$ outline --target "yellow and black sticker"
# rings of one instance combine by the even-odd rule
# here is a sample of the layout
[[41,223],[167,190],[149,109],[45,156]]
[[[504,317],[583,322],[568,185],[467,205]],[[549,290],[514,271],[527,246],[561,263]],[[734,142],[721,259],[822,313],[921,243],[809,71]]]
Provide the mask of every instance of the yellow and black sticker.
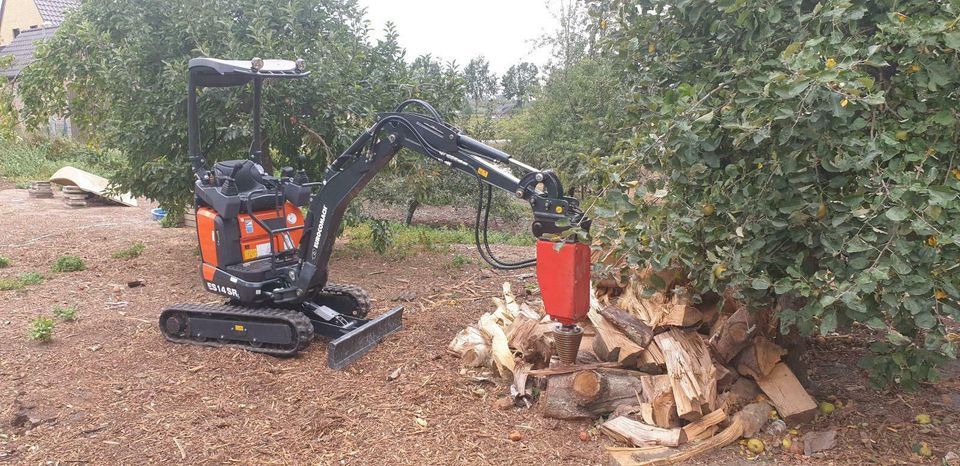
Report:
[[488,170],[487,170],[482,167],[478,167],[477,169],[477,173],[482,177],[486,178],[489,174]]
[[233,330],[237,332],[243,332],[246,330],[244,326],[239,324],[235,324],[237,325],[234,325]]
[[257,250],[255,249],[249,248],[251,249],[245,249],[243,252],[243,260],[245,261],[252,260],[257,258]]

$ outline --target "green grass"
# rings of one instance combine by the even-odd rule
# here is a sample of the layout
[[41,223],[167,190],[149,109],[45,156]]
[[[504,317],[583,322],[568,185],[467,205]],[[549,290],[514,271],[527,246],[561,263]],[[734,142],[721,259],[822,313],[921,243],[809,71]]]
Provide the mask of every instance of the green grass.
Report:
[[111,256],[115,259],[130,259],[138,257],[142,254],[145,249],[145,245],[141,242],[137,242],[128,247],[114,252]]
[[85,270],[85,264],[80,257],[68,255],[58,257],[51,267],[51,271],[59,273],[73,272]]
[[[389,229],[389,243],[383,253],[389,257],[402,258],[409,254],[423,251],[448,252],[452,244],[474,244],[474,232],[472,228],[461,227],[457,228],[439,228],[422,225],[407,226],[401,222],[380,222],[375,226],[372,221],[365,221],[353,226],[345,228],[344,235],[347,240],[346,249],[355,255],[374,249],[374,227],[382,233],[384,225]],[[535,238],[530,234],[516,234],[498,231],[490,231],[488,235],[490,244],[503,244],[517,246],[534,246]],[[383,247],[383,243],[376,245]]]
[[78,310],[76,306],[65,306],[67,307],[56,306],[53,310],[53,315],[60,320],[69,322],[77,320],[77,314]]
[[11,262],[7,257],[1,256],[0,257],[0,268],[5,268],[9,266],[10,266]]
[[18,278],[20,282],[27,286],[32,285],[40,284],[44,278],[42,274],[38,272],[28,272],[21,274]]
[[42,274],[35,272],[26,272],[16,277],[6,278],[0,278],[0,291],[21,290],[30,285],[35,285],[40,283],[44,280]]
[[455,254],[451,260],[449,264],[449,268],[460,269],[469,264],[475,263],[474,261],[467,257],[460,254]]
[[46,342],[50,341],[52,338],[55,325],[55,321],[50,318],[42,316],[38,316],[30,322],[30,326],[28,334],[31,340]]

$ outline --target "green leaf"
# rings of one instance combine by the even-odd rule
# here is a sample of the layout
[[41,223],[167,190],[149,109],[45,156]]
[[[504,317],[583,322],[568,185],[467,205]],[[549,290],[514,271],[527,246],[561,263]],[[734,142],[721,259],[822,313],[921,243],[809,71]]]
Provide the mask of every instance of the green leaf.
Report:
[[752,288],[758,290],[766,290],[770,288],[771,284],[767,279],[763,278],[757,278],[752,281]]
[[949,187],[940,185],[942,186],[930,186],[928,189],[931,204],[938,205],[944,207],[948,207],[951,201],[953,201],[957,196],[957,192],[953,189]]
[[860,237],[856,237],[847,244],[846,251],[849,253],[855,253],[867,251],[874,249],[873,246],[867,243]]
[[944,44],[949,48],[955,49],[960,49],[960,31],[954,30],[944,34]]
[[931,329],[935,327],[938,322],[936,318],[932,312],[926,311],[928,312],[922,312],[914,316],[914,321],[916,325],[920,328],[925,329]]
[[887,341],[894,345],[898,346],[902,346],[906,345],[910,343],[910,339],[906,337],[898,331],[890,329],[886,336]]
[[835,331],[837,327],[837,316],[835,310],[827,310],[824,314],[821,319],[820,326],[820,334],[825,335]]
[[784,99],[790,99],[794,98],[799,95],[810,86],[810,81],[803,81],[792,84],[791,86],[783,88],[776,90],[778,96]]
[[953,125],[956,121],[951,111],[945,109],[938,112],[933,116],[931,120],[936,123],[942,126],[949,126]]
[[885,212],[885,216],[891,220],[897,222],[905,220],[909,216],[910,212],[907,208],[897,206],[889,209]]

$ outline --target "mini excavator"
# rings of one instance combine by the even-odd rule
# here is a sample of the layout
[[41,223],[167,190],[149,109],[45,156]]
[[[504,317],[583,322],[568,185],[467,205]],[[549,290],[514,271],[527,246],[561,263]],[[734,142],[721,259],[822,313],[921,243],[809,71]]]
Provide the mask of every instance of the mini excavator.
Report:
[[[347,205],[403,147],[469,176],[478,182],[479,194],[474,237],[479,254],[492,266],[503,270],[535,266],[546,311],[557,322],[558,353],[575,354],[583,331],[575,324],[589,309],[590,247],[566,232],[574,226],[589,232],[590,222],[581,209],[578,200],[565,195],[560,179],[552,170],[538,170],[472,138],[444,121],[432,106],[421,100],[405,100],[393,112],[377,114],[376,122],[327,167],[322,180],[309,181],[300,155],[300,168],[284,167],[277,176],[265,172],[261,164],[261,105],[264,80],[308,77],[303,60],[225,60],[201,57],[188,61],[188,150],[193,172],[197,234],[201,254],[200,275],[207,290],[227,298],[223,304],[174,304],[160,311],[160,330],[170,342],[239,348],[279,356],[292,356],[305,348],[317,334],[328,337],[328,366],[339,370],[359,358],[388,335],[402,328],[402,306],[369,320],[370,298],[360,286],[328,283],[328,264]],[[247,159],[215,162],[211,169],[200,150],[200,125],[197,98],[200,88],[246,86],[252,83],[252,143]],[[507,263],[495,257],[486,239],[492,192],[495,186],[528,203],[533,211],[532,234],[538,238],[535,259]],[[509,168],[523,172],[518,179]]]

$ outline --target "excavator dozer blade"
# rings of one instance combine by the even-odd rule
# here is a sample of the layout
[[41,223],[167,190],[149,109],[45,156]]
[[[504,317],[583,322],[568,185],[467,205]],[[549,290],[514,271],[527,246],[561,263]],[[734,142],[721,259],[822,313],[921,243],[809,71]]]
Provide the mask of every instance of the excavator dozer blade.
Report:
[[328,367],[335,369],[340,369],[348,365],[373,348],[388,335],[402,329],[402,317],[403,307],[397,307],[368,322],[346,334],[328,343]]

